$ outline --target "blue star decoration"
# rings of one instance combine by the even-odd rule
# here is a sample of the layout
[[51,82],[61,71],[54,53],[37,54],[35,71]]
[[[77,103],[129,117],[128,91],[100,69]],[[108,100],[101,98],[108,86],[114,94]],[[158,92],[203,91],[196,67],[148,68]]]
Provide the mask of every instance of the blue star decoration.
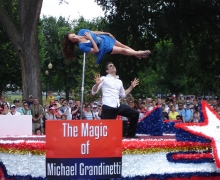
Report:
[[180,128],[195,135],[199,136],[204,137],[211,140],[212,152],[215,159],[216,165],[219,169],[220,167],[220,116],[204,101],[202,101],[202,110],[204,117],[204,122],[200,123],[188,123],[176,124],[175,126],[176,128]]

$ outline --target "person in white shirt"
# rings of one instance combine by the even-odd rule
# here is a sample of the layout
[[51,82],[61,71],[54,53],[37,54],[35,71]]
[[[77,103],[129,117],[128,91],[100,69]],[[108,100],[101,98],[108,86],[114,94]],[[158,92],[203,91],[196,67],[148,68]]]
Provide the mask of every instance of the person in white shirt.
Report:
[[119,100],[120,102],[119,97],[124,98],[131,92],[133,88],[139,84],[139,80],[135,78],[134,81],[131,82],[131,86],[126,90],[124,89],[122,81],[118,79],[118,76],[116,76],[116,68],[112,62],[108,62],[105,66],[107,75],[100,78],[99,74],[96,75],[94,79],[96,83],[92,88],[92,93],[93,95],[97,93],[101,88],[102,92],[102,113],[101,118],[104,119],[116,119],[117,115],[119,115],[124,116],[128,118],[130,123],[128,128],[126,137],[131,138],[138,138],[138,137],[134,135],[136,134],[136,129],[139,116],[139,112],[136,110],[127,105],[123,104],[120,105]]
[[12,104],[10,110],[11,108],[11,114],[14,115],[21,115],[21,113],[17,111],[16,112],[16,107],[13,103],[13,106]]

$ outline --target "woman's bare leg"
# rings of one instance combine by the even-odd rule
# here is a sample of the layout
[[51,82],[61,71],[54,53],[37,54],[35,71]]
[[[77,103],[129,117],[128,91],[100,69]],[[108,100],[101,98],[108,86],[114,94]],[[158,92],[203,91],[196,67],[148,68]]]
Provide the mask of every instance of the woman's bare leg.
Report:
[[122,54],[130,56],[136,56],[138,58],[147,58],[149,56],[150,52],[149,50],[143,51],[136,51],[133,49],[127,46],[116,40],[116,42],[115,43],[111,54]]
[[149,56],[150,52],[149,50],[143,51],[136,51],[132,49],[128,48],[124,48],[116,46],[114,46],[112,50],[111,54],[123,54],[129,56],[134,56],[143,58],[147,58]]
[[132,49],[133,51],[133,49],[127,46],[116,40],[115,44],[114,45],[114,46],[121,47],[127,49]]

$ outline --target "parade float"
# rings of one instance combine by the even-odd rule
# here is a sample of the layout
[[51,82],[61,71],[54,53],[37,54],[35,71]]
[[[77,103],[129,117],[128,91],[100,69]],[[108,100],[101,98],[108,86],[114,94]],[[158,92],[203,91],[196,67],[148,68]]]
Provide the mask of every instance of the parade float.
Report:
[[[138,123],[137,132],[141,139],[122,139],[122,165],[121,178],[114,178],[117,179],[168,179],[172,180],[177,179],[216,179],[220,179],[220,117],[216,114],[212,108],[208,106],[206,102],[202,102],[201,109],[203,118],[201,123],[186,123],[163,122],[161,115],[161,109],[157,107],[143,119]],[[46,177],[45,157],[46,149],[45,136],[2,136],[0,139],[0,179],[45,179]]]

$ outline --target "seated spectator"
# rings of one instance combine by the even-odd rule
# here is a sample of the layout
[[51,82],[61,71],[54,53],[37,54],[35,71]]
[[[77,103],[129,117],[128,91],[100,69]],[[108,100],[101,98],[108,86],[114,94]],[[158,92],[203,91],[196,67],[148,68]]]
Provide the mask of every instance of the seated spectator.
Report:
[[11,111],[11,115],[21,115],[21,113],[17,111],[16,112],[16,107],[13,103],[13,106],[12,104],[10,109]]
[[178,112],[175,111],[175,107],[172,105],[170,107],[170,111],[168,115],[170,121],[171,120],[176,120],[176,116],[179,115]]
[[23,107],[20,111],[21,115],[31,115],[31,111],[28,106],[28,104],[29,103],[25,102],[23,104],[24,109]]
[[15,99],[13,102],[13,104],[15,105],[15,109],[17,112],[21,112],[19,111],[23,108],[21,106],[20,108],[20,103],[19,99]]
[[2,114],[5,115],[11,115],[9,107],[7,103],[6,102],[2,104],[3,111]]

